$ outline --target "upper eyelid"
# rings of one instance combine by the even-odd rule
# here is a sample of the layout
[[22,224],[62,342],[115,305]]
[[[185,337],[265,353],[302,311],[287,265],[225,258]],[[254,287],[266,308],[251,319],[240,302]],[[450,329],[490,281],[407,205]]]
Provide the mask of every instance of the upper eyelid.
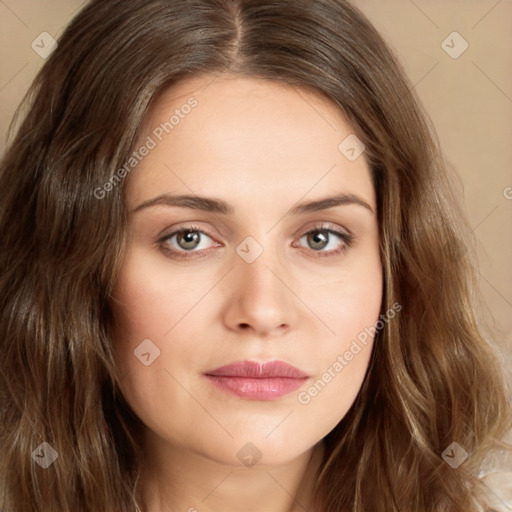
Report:
[[[322,221],[307,228],[303,228],[297,231],[302,231],[302,236],[310,231],[318,230],[337,231],[343,231],[347,233],[345,234],[351,235],[354,233],[346,227],[338,226],[333,223],[326,221]],[[167,238],[178,233],[182,231],[198,231],[205,234],[210,237],[215,238],[214,234],[210,234],[208,230],[202,227],[195,225],[189,224],[191,225],[183,225],[176,228],[172,228],[169,232],[167,228],[166,228],[161,235],[157,235],[159,239],[163,238]],[[297,232],[295,232],[293,236],[297,236]]]

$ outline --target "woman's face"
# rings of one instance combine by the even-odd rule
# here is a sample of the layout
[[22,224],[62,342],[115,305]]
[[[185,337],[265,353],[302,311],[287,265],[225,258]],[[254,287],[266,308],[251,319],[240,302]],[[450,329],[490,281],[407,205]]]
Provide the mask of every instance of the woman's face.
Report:
[[[117,322],[115,345],[123,375],[122,390],[130,406],[147,427],[146,433],[157,445],[179,448],[226,464],[279,464],[293,459],[318,443],[344,417],[358,393],[368,365],[373,341],[367,330],[377,322],[381,305],[382,281],[375,193],[366,159],[352,135],[350,127],[335,106],[309,92],[274,83],[230,75],[202,76],[176,84],[162,95],[149,112],[137,156],[127,164],[126,197],[130,235],[129,246],[114,293],[114,310]],[[207,377],[221,367],[246,361],[258,363],[281,361],[301,370],[303,379],[272,364],[263,368],[271,373],[245,373],[243,364]],[[175,234],[186,227],[190,232]]]

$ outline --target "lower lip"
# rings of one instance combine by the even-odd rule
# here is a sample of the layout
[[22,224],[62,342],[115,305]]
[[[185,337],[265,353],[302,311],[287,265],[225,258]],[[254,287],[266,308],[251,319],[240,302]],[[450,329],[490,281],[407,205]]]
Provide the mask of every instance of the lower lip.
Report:
[[207,378],[217,387],[227,392],[242,398],[253,400],[263,400],[261,401],[275,400],[290,393],[303,385],[307,378],[300,378],[302,379],[283,377],[263,378],[234,377],[206,375]]

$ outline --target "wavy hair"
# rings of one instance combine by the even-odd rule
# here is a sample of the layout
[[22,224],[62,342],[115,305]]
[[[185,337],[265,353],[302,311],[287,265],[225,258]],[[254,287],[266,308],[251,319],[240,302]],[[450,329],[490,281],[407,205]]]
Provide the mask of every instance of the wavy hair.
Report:
[[[393,51],[358,9],[344,0],[92,0],[77,14],[58,41],[59,45],[38,74],[17,113],[16,130],[0,164],[0,269],[0,453],[0,508],[5,512],[131,512],[142,510],[137,487],[142,457],[139,441],[141,423],[122,397],[112,338],[111,294],[126,248],[126,223],[122,187],[116,187],[99,200],[95,191],[114,176],[136,147],[144,116],[161,91],[183,79],[197,74],[229,72],[275,81],[320,94],[338,107],[364,145],[377,197],[384,284],[383,313],[398,302],[403,308],[401,314],[378,332],[368,371],[358,396],[345,418],[325,437],[326,451],[314,490],[323,512],[477,511],[480,484],[475,476],[486,454],[511,426],[508,390],[501,363],[476,315],[478,308],[469,230],[453,190],[435,131]],[[454,441],[471,455],[456,470],[443,460],[443,451]],[[53,454],[45,442],[59,455],[57,461],[44,470],[35,459]]]

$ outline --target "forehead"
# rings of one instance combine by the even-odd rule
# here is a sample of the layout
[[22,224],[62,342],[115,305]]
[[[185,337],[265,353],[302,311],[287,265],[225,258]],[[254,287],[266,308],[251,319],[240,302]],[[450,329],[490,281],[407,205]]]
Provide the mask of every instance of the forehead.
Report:
[[221,197],[236,196],[273,202],[279,192],[282,200],[291,201],[290,206],[310,191],[312,195],[324,195],[333,191],[359,192],[373,206],[375,199],[368,166],[363,154],[352,162],[339,147],[347,137],[354,137],[353,131],[338,107],[325,98],[308,90],[266,80],[224,74],[219,76],[202,75],[184,80],[163,91],[149,109],[144,122],[140,140],[144,142],[151,139],[153,147],[130,175],[127,185],[127,201],[132,204],[145,200],[151,195],[171,192],[192,193]]

